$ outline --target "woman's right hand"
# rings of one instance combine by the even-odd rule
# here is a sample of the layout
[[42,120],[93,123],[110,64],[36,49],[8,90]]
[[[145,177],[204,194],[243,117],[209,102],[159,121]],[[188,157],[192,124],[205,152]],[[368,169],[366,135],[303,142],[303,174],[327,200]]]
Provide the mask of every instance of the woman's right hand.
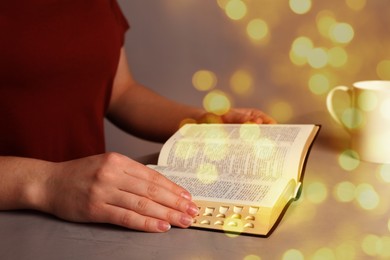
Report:
[[132,229],[150,232],[164,232],[170,229],[171,225],[184,228],[190,226],[198,212],[198,208],[191,200],[191,196],[188,191],[172,182],[157,172],[125,156],[113,152],[100,155],[93,156],[66,162],[53,164],[52,174],[46,179],[41,196],[40,210],[50,213],[66,220],[78,222],[88,222],[109,223]]

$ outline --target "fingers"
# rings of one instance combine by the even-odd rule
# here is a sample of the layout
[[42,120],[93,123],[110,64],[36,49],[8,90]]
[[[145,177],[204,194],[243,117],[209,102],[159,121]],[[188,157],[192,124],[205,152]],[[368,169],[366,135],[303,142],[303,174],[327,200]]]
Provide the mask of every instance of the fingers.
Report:
[[[121,203],[118,205],[123,205],[127,208],[134,210],[138,212],[147,214],[151,216],[160,217],[152,214],[149,210],[148,206],[156,207],[160,205],[165,208],[169,208],[183,213],[192,217],[196,216],[198,212],[198,207],[190,200],[186,196],[173,192],[170,188],[166,188],[166,186],[177,186],[176,184],[172,183],[165,186],[160,184],[163,182],[155,181],[149,181],[137,179],[129,175],[119,185],[122,198],[127,196],[134,201],[134,198],[130,195],[136,195],[141,198],[137,200],[138,204],[134,205],[134,204],[129,205],[128,203]],[[160,174],[158,180],[168,180]],[[130,183],[137,183],[137,185],[127,185]],[[117,199],[117,201],[124,201],[124,199]],[[180,190],[183,189],[179,187]],[[148,210],[144,209],[148,208]]]
[[[185,228],[189,226],[193,223],[193,219],[190,215],[174,209],[166,207],[159,203],[148,198],[125,192],[121,192],[117,193],[111,197],[113,203],[108,204],[111,208],[110,221],[115,224],[134,229],[155,232],[169,231],[170,225]],[[182,201],[180,203],[184,205],[187,203]]]
[[170,224],[176,226],[185,228],[189,226],[193,223],[193,217],[198,214],[198,207],[191,200],[191,196],[188,191],[172,182],[161,174],[143,165],[137,163],[128,159],[132,167],[125,167],[126,171],[118,172],[112,176],[112,186],[117,187],[106,194],[105,203],[111,206],[110,210],[113,212],[114,216],[106,216],[111,223],[131,228],[156,232],[167,231]]
[[[145,191],[148,193],[139,194],[146,197],[153,198],[160,197],[160,193],[159,187],[163,188],[169,191],[174,194],[182,197],[188,200],[192,200],[191,194],[187,190],[173,182],[161,174],[156,171],[141,164],[132,161],[131,168],[126,168],[130,170],[125,170],[124,173],[129,176],[146,181],[147,182],[138,183],[137,186],[139,187],[133,187]],[[141,185],[145,185],[146,183],[150,183],[155,185],[150,185],[146,187]],[[124,190],[128,190],[125,187]],[[131,180],[134,181],[139,181],[137,180]]]
[[166,221],[162,220],[142,215],[136,212],[127,210],[123,208],[119,208],[115,206],[107,204],[105,207],[104,212],[106,212],[107,220],[101,222],[106,222],[121,226],[126,228],[148,232],[165,232],[171,229],[171,225]]
[[222,116],[224,123],[247,123],[268,124],[275,124],[276,122],[275,120],[263,112],[259,110],[255,109],[243,108],[237,108],[229,111],[229,112]]

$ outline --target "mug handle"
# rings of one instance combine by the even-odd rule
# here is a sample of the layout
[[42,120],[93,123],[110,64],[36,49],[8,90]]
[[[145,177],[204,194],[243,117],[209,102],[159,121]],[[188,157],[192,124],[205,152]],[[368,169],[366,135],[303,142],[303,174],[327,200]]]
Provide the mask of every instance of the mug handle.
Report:
[[334,109],[333,102],[333,97],[335,93],[335,92],[340,91],[347,92],[351,97],[352,92],[352,88],[345,86],[337,86],[330,91],[327,96],[326,103],[327,108],[332,118],[339,124],[348,130],[348,129],[337,114]]

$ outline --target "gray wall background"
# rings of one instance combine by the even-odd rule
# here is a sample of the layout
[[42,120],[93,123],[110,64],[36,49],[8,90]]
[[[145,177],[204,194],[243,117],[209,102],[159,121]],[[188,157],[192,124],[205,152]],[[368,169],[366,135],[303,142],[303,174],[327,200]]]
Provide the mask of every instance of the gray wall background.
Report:
[[[351,10],[344,1],[335,0],[329,1],[314,1],[310,12],[303,15],[294,14],[290,9],[286,0],[246,0],[248,15],[240,21],[230,20],[215,0],[118,0],[131,26],[127,33],[125,46],[132,71],[136,79],[153,90],[171,99],[197,106],[202,106],[202,99],[207,93],[196,90],[192,85],[192,75],[201,68],[212,71],[217,75],[218,81],[216,88],[224,91],[232,97],[234,107],[256,107],[274,116],[281,123],[317,123],[323,126],[321,134],[345,137],[343,130],[330,119],[325,107],[326,92],[315,96],[308,88],[308,78],[314,73],[322,73],[330,76],[329,88],[342,84],[350,84],[354,81],[379,78],[376,67],[381,60],[390,60],[390,20],[387,16],[390,10],[388,0],[367,0],[363,10]],[[355,34],[352,43],[340,45],[347,50],[349,57],[347,64],[340,68],[327,67],[319,69],[314,69],[308,66],[294,66],[289,60],[289,52],[293,39],[301,35],[310,37],[316,46],[329,49],[337,45],[319,34],[316,30],[316,20],[320,12],[330,12],[338,22],[346,22],[353,26]],[[131,157],[159,150],[160,145],[135,138],[122,132],[106,121],[107,150],[120,152]],[[270,22],[271,39],[268,44],[253,44],[246,35],[245,27],[249,20],[255,18],[260,18]],[[252,74],[254,81],[254,92],[247,96],[234,95],[229,86],[229,79],[236,69],[245,69]],[[280,101],[289,104],[293,115],[287,119],[277,117],[284,111],[272,111],[273,104]]]

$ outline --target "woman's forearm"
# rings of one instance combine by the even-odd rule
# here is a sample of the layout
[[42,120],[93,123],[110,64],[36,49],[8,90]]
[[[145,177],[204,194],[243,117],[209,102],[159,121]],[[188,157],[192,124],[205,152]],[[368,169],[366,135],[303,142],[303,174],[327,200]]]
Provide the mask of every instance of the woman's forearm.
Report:
[[6,157],[0,156],[0,210],[21,209],[34,209],[41,210],[45,207],[44,204],[45,199],[43,185],[47,180],[52,168],[52,163],[40,160],[16,157]]
[[158,141],[164,141],[177,130],[184,119],[191,119],[196,120],[202,117],[205,113],[205,111],[201,109],[192,107],[169,100],[150,90],[141,85],[135,84],[125,92],[110,111],[108,118],[115,124],[124,130],[137,136],[151,140]]

